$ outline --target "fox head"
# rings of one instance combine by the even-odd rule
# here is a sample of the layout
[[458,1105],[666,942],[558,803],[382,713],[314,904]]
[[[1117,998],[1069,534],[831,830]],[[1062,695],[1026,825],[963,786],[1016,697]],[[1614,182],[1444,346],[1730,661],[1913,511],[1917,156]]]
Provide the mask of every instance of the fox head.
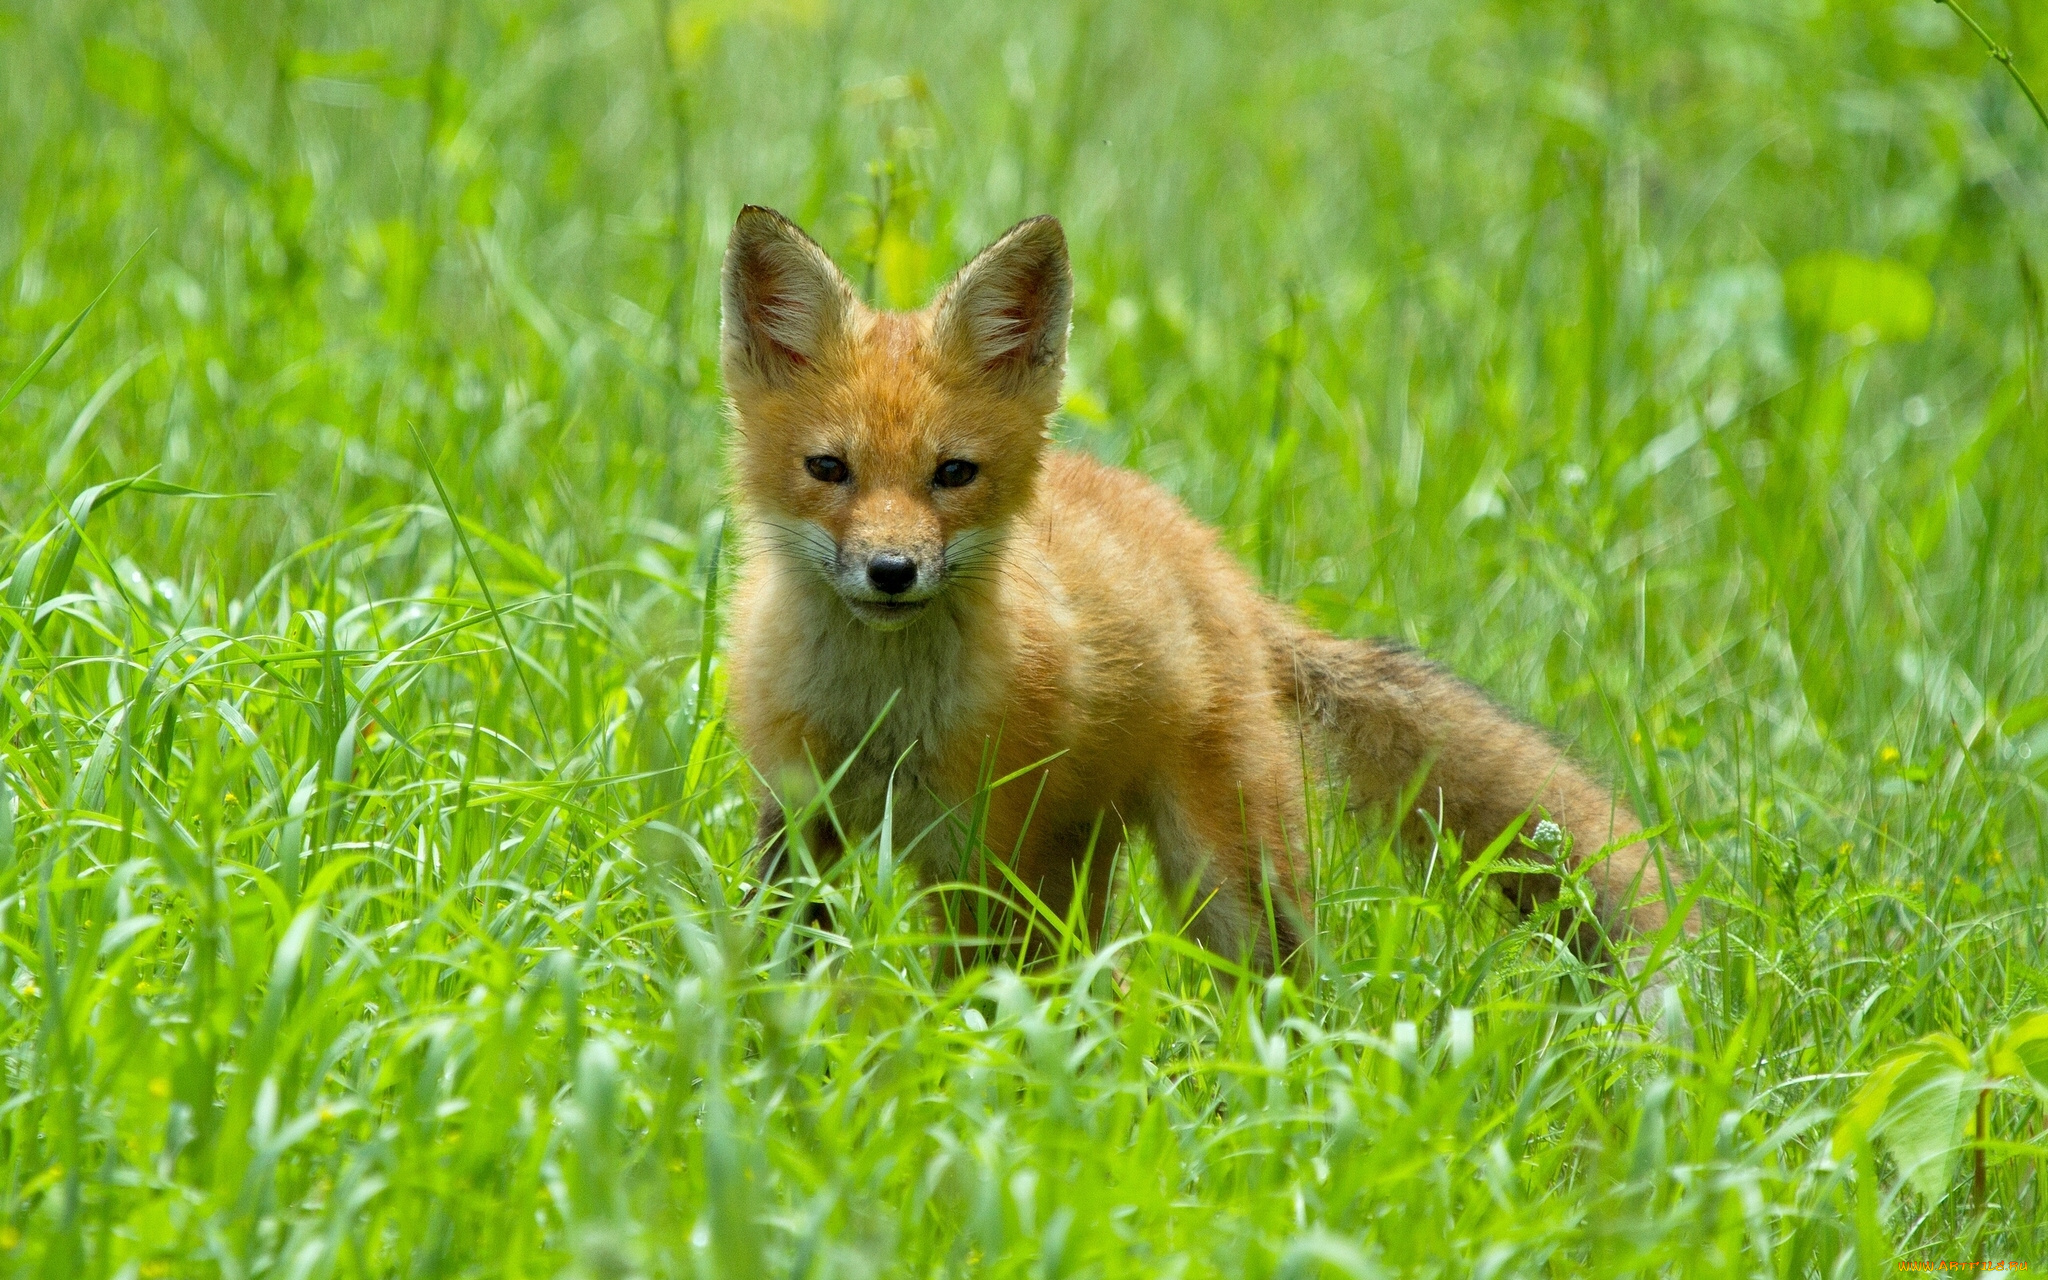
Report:
[[733,471],[739,504],[768,550],[822,576],[858,620],[883,631],[907,626],[950,586],[970,581],[1001,541],[1006,524],[1031,498],[1064,370],[1072,288],[1064,234],[1054,217],[1039,217],[1018,224],[969,262],[923,311],[901,313],[870,310],[821,248],[779,213],[751,205],[740,213],[726,252],[722,275],[721,363],[735,427]]

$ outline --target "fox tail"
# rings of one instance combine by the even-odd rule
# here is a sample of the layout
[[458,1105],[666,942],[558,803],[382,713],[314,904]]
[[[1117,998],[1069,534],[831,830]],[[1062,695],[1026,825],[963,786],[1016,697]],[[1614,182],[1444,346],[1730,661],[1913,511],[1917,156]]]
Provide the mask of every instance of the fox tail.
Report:
[[[1315,728],[1354,806],[1386,812],[1421,782],[1403,826],[1412,838],[1427,839],[1431,826],[1457,834],[1468,856],[1476,856],[1513,825],[1531,840],[1501,855],[1518,863],[1557,861],[1557,871],[1507,871],[1495,877],[1524,914],[1558,897],[1566,868],[1583,871],[1600,925],[1568,913],[1561,928],[1578,953],[1591,957],[1603,951],[1601,933],[1614,940],[1655,931],[1665,924],[1681,878],[1650,846],[1630,804],[1574,763],[1550,737],[1412,649],[1390,641],[1342,639],[1277,616],[1268,632],[1276,683],[1302,723]],[[1548,840],[1539,823],[1555,823],[1564,841]],[[1697,917],[1687,916],[1686,930],[1697,931]]]

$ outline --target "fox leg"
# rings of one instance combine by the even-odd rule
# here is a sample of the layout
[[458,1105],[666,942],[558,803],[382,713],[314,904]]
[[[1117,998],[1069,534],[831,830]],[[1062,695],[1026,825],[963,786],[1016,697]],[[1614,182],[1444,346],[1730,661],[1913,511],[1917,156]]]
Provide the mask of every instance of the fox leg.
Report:
[[[1049,828],[1040,836],[1027,831],[1020,845],[1015,868],[1020,880],[1031,887],[1044,911],[1028,906],[1035,916],[1028,948],[1033,954],[1050,949],[1064,929],[1078,929],[1077,943],[1089,947],[1101,941],[1111,887],[1117,843],[1104,822],[1089,822]],[[1083,897],[1077,921],[1074,906],[1076,893]]]
[[[749,902],[759,899],[784,883],[794,869],[785,813],[774,797],[763,795],[756,837],[749,854],[754,871],[754,881],[746,894]],[[819,814],[804,825],[804,844],[821,874],[836,864],[843,852],[837,833],[827,816]],[[803,923],[822,930],[830,929],[831,921],[829,909],[823,902],[814,899],[805,906]]]
[[[1085,948],[1100,942],[1110,895],[1117,842],[1106,823],[1048,822],[1041,816],[1032,826],[1022,826],[1022,815],[993,813],[979,853],[962,857],[956,879],[976,887],[973,891],[941,895],[942,932],[981,939],[975,943],[955,943],[945,948],[945,968],[954,973],[1001,959],[1020,964],[1040,962],[1058,952],[1064,934],[1073,929],[1076,944]],[[1083,895],[1076,920],[1076,894]]]
[[1266,973],[1299,959],[1313,927],[1313,911],[1306,892],[1308,877],[1301,850],[1304,820],[1297,799],[1301,793],[1298,771],[1290,781],[1286,766],[1269,767],[1256,786],[1217,781],[1243,776],[1227,753],[1216,767],[1184,768],[1165,781],[1151,798],[1145,814],[1157,849],[1161,878],[1169,895],[1184,905],[1191,934],[1207,949]]

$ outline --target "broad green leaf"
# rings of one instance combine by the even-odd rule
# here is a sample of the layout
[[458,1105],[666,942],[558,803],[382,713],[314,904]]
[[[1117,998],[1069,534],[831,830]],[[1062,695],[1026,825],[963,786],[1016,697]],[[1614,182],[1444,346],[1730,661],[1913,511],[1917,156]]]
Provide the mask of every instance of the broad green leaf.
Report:
[[1926,1055],[1927,1049],[1909,1046],[1893,1053],[1872,1070],[1855,1092],[1839,1118],[1831,1143],[1831,1154],[1836,1160],[1845,1159],[1853,1150],[1857,1133],[1868,1135],[1882,1119],[1901,1075]]
[[2015,1020],[1995,1034],[1991,1042],[1988,1065],[1993,1076],[2022,1076],[2039,1085],[2048,1086],[2048,1010],[2034,1012]]
[[1829,332],[1848,334],[1862,332],[1879,341],[1917,341],[1928,333],[1934,314],[1934,291],[1923,272],[1893,259],[1874,259],[1842,252],[1823,252],[1796,259],[1784,273],[1786,311],[1798,322]]
[[1935,1033],[1900,1047],[1878,1064],[1858,1088],[1839,1119],[1830,1148],[1835,1159],[1845,1159],[1853,1149],[1855,1133],[1876,1133],[1894,1109],[1894,1102],[1913,1086],[1914,1073],[1928,1058],[1951,1070],[1964,1071],[1970,1066],[1970,1054],[1961,1041],[1947,1033]]
[[1972,1075],[1945,1054],[1931,1052],[1918,1059],[1898,1077],[1887,1112],[1875,1134],[1891,1151],[1905,1179],[1931,1202],[1948,1188],[1976,1083]]
[[1931,1202],[1948,1187],[1974,1088],[1978,1085],[1967,1047],[1951,1033],[1934,1033],[1900,1048],[1877,1066],[1853,1096],[1836,1129],[1831,1146],[1837,1160],[1853,1151],[1858,1132],[1885,1144],[1908,1182]]

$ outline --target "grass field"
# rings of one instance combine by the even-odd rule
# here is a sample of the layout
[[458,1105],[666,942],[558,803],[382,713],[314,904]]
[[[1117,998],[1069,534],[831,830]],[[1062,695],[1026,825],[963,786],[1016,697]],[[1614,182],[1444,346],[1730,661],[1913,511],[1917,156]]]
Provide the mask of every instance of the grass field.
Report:
[[[62,340],[0,418],[0,1272],[55,1277],[1876,1275],[1943,1260],[2047,1264],[2048,957],[2048,129],[1955,13],[1937,3],[1726,3],[868,6],[819,1],[0,0],[0,386]],[[751,200],[803,221],[878,301],[917,304],[980,243],[1025,214],[1057,212],[1074,245],[1078,292],[1063,439],[1158,478],[1219,527],[1276,592],[1335,630],[1405,636],[1550,726],[1628,791],[1699,881],[1707,925],[1651,995],[1503,917],[1451,848],[1410,856],[1323,805],[1316,839],[1326,949],[1313,980],[1219,991],[1176,938],[1142,854],[1131,861],[1106,948],[1039,973],[938,976],[897,833],[873,841],[828,884],[840,932],[821,945],[741,905],[749,777],[720,721],[721,452],[715,270],[732,215]],[[2036,87],[2048,85],[2048,12],[2035,0],[1970,0]]]

